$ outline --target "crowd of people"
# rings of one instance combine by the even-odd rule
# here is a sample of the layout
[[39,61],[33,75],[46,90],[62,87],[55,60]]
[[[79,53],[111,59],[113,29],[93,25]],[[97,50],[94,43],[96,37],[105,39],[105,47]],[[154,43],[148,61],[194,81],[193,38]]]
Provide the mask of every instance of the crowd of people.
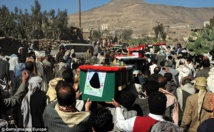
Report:
[[51,54],[51,47],[47,47],[44,55],[30,47],[26,55],[23,46],[19,48],[17,53],[7,56],[4,53],[4,49],[0,49],[0,88],[1,92],[0,99],[0,128],[10,127],[17,128],[32,128],[28,131],[33,131],[33,128],[44,128],[43,130],[53,132],[66,131],[64,132],[77,131],[95,131],[99,132],[110,131],[130,131],[141,132],[145,131],[158,132],[160,131],[177,132],[187,131],[192,132],[213,132],[214,128],[209,126],[214,123],[214,68],[211,67],[212,57],[209,53],[199,56],[187,50],[178,44],[174,47],[163,45],[157,48],[149,47],[140,52],[143,54],[143,61],[138,65],[133,64],[133,70],[138,72],[133,72],[133,85],[118,92],[112,102],[96,102],[89,99],[85,101],[80,98],[82,94],[79,90],[80,76],[80,70],[79,66],[93,64],[110,65],[116,61],[115,55],[122,54],[127,56],[129,53],[127,49],[123,49],[113,50],[109,47],[101,44],[96,44],[93,51],[87,50],[83,59],[76,58],[75,50],[60,46],[59,50],[55,58]]

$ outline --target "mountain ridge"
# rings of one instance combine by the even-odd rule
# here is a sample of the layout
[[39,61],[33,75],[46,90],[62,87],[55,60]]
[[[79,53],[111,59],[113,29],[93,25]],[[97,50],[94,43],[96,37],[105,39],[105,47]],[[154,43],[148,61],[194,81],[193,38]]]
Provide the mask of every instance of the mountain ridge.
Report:
[[[171,6],[160,4],[150,4],[142,0],[113,0],[108,3],[102,6],[96,7],[82,13],[82,29],[100,29],[102,24],[108,24],[108,29],[112,30],[113,29],[132,29],[135,34],[140,34],[145,33],[152,32],[152,28],[158,23],[156,22],[162,23],[166,26],[169,26],[181,23],[185,25],[193,25],[196,27],[202,27],[204,21],[208,21],[210,19],[214,16],[214,8],[208,7],[210,8],[190,8],[179,6]],[[69,15],[69,25],[78,26],[78,13]]]

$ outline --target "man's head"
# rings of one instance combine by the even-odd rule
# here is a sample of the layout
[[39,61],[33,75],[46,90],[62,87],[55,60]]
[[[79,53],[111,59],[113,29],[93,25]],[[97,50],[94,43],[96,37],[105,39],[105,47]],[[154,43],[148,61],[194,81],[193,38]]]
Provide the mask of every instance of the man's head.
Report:
[[145,89],[146,93],[147,97],[148,96],[152,93],[157,92],[159,89],[159,85],[156,81],[150,80],[152,81],[149,81],[145,83],[143,88]]
[[26,68],[25,69],[31,72],[33,72],[34,68],[34,63],[30,61],[29,61],[27,62],[26,63]]
[[198,91],[202,90],[206,90],[207,84],[207,79],[204,77],[199,77],[195,78],[192,82],[194,83],[195,89],[200,90]]
[[133,103],[134,103],[136,98],[131,91],[127,90],[123,90],[120,94],[118,100],[119,103],[123,106],[128,109],[132,107]]
[[113,121],[113,117],[109,109],[104,108],[106,107],[102,107],[100,108],[96,108],[91,114],[90,118],[92,125],[93,130],[97,132],[103,132],[112,131],[112,130],[114,126]]
[[161,88],[165,89],[165,87],[167,83],[167,79],[164,77],[160,77],[158,78],[159,88]]
[[24,49],[24,47],[21,47],[18,49],[18,53],[23,53]]
[[186,60],[189,65],[192,61],[192,58],[188,57]]
[[157,64],[157,60],[155,59],[154,58],[151,62],[151,64]]
[[202,64],[204,68],[206,67],[210,67],[210,63],[209,59],[206,59],[202,61]]
[[160,62],[160,66],[163,67],[165,66],[165,62],[167,61],[164,60]]
[[177,48],[181,48],[182,47],[180,43],[178,43],[177,46]]
[[185,76],[187,77],[182,78],[181,83],[183,85],[190,83],[191,83],[191,82],[193,79],[193,77],[189,76]]
[[156,123],[152,126],[151,131],[154,132],[165,132],[163,131],[168,132],[183,132],[182,128],[181,128],[173,123],[174,122],[166,121],[161,121]]
[[73,73],[71,69],[66,69],[64,72],[63,70],[62,77],[66,82],[73,84],[74,80],[73,75]]
[[169,60],[173,60],[173,58],[170,54],[168,57]]
[[161,69],[160,67],[155,67],[154,69],[154,73],[159,73]]
[[57,84],[55,90],[56,88],[56,91],[58,103],[61,106],[68,107],[73,106],[71,107],[75,107],[76,101],[76,94],[72,86],[68,83],[64,81],[59,81]]
[[43,58],[43,56],[42,55],[38,55],[37,57],[37,61],[42,62]]
[[150,95],[148,98],[148,102],[150,113],[158,115],[163,115],[165,113],[166,107],[167,98],[166,97],[163,93],[159,92],[155,92],[151,94]]
[[148,78],[150,75],[150,71],[148,70],[144,70],[143,69],[142,74],[145,78]]
[[167,81],[171,81],[172,79],[172,73],[165,73],[164,76],[167,80]]

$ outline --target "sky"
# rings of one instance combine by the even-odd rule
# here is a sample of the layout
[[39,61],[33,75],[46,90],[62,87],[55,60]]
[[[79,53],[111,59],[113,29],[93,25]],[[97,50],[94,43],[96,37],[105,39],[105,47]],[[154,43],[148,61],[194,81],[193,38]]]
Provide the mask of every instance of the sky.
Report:
[[[44,10],[51,11],[49,10],[54,9],[57,11],[58,9],[63,10],[67,9],[68,14],[70,14],[78,12],[78,0],[38,0],[41,6],[41,10],[44,11]],[[214,7],[214,0],[143,0],[146,2],[152,4],[162,4],[174,6],[194,7]],[[0,6],[4,5],[8,7],[10,11],[14,11],[14,7],[17,6],[18,8],[23,10],[27,8],[30,13],[31,7],[33,4],[34,6],[34,0],[0,0]],[[81,7],[82,11],[86,11],[93,8],[101,6],[110,2],[112,0],[81,0]]]

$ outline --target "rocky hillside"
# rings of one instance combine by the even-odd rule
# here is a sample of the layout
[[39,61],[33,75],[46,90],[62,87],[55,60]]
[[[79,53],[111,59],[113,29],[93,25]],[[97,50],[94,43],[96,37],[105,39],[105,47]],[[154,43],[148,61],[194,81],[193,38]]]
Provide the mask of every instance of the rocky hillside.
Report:
[[[174,6],[168,6],[164,5],[152,4],[147,3],[142,0],[113,0],[109,3],[104,5],[87,11],[82,13],[82,27],[85,29],[100,29],[102,24],[108,24],[108,29],[133,29],[135,34],[141,34],[151,32],[153,27],[155,26],[157,21],[158,22],[162,23],[166,26],[174,25],[178,23],[189,24],[195,27],[201,27],[204,21],[207,21],[214,16],[214,8],[189,8]],[[70,14],[69,17],[69,24],[74,26],[78,26],[78,14]]]

